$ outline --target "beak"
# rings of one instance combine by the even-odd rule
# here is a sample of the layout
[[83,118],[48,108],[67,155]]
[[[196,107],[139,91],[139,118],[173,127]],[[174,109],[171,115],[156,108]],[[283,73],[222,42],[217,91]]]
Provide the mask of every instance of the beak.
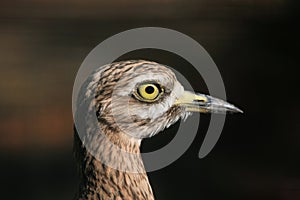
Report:
[[198,94],[187,91],[185,91],[183,95],[176,100],[175,104],[176,104],[183,107],[189,112],[213,113],[224,113],[228,112],[235,113],[243,113],[243,111],[231,104],[220,99],[212,97],[211,96],[197,93]]

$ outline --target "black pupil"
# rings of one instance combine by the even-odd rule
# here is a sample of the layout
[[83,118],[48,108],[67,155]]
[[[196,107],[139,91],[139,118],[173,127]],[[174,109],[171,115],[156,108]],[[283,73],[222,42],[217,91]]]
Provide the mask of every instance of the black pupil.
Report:
[[146,93],[151,94],[155,91],[154,90],[153,86],[147,86],[145,89]]

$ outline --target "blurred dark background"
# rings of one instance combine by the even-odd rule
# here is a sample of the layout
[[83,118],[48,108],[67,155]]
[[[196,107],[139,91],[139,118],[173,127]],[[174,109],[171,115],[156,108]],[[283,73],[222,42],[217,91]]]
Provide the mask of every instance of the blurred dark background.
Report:
[[[267,199],[296,200],[300,199],[300,162],[299,105],[299,34],[299,13],[297,1],[285,0],[203,0],[199,1],[169,0],[128,1],[114,0],[110,1],[92,0],[81,1],[37,0],[5,0],[0,2],[0,164],[0,199],[58,199],[72,199],[76,190],[78,180],[72,153],[73,132],[72,127],[71,98],[73,83],[77,71],[81,63],[90,50],[103,40],[112,35],[128,29],[146,26],[155,26],[169,28],[185,33],[200,43],[210,54],[219,68],[225,84],[228,100],[243,109],[245,113],[241,115],[228,115],[220,140],[210,154],[203,159],[198,159],[198,152],[206,132],[209,119],[208,115],[201,116],[200,130],[193,144],[183,156],[171,165],[161,170],[149,173],[150,179],[157,199]],[[140,50],[120,57],[133,59],[140,58],[154,60],[174,67],[189,77],[195,90],[204,92],[208,91],[200,76],[194,74],[186,60],[172,54],[156,50]],[[179,125],[178,122],[163,134],[144,141],[143,152],[158,148],[172,139]]]

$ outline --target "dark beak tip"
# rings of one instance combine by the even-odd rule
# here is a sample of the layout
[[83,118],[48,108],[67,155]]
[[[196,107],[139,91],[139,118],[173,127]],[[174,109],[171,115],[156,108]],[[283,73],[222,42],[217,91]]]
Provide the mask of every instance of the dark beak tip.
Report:
[[232,105],[231,105],[227,107],[227,111],[231,113],[242,113],[240,114],[244,113],[242,110]]
[[234,111],[233,109],[232,112],[236,113],[240,113],[243,114],[245,112],[240,109],[235,107]]

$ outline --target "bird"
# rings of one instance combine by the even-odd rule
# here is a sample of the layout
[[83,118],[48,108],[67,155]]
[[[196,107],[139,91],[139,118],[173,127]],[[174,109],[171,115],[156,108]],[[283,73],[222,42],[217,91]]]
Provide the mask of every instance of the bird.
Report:
[[[155,199],[142,159],[140,152],[141,140],[152,137],[176,122],[180,119],[184,120],[194,112],[205,113],[243,112],[240,109],[229,103],[220,99],[204,94],[187,91],[177,79],[172,69],[168,66],[156,62],[144,60],[126,60],[105,65],[96,69],[82,85],[80,95],[78,95],[77,105],[82,108],[76,113],[77,118],[84,119],[84,127],[81,131],[76,125],[76,116],[74,130],[74,152],[78,166],[80,181],[75,200],[106,200],[110,199],[123,200],[131,199],[144,200],[151,200]],[[91,126],[90,115],[96,118],[96,124]],[[130,157],[125,157],[123,151],[136,156]],[[114,164],[114,166],[107,165],[106,161]],[[79,131],[86,132],[80,137]]]

